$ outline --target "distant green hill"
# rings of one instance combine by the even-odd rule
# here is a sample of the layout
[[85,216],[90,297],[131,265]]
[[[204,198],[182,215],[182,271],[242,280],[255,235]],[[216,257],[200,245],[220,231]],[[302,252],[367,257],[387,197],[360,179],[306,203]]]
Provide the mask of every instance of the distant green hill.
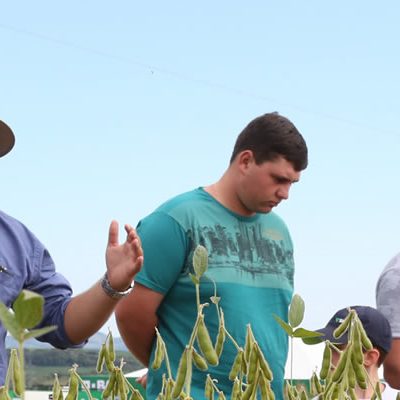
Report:
[[[93,375],[97,374],[96,369],[98,350],[72,349],[62,350],[50,348],[38,348],[34,349],[30,348],[25,348],[26,378],[27,388],[31,390],[44,390],[51,389],[54,377],[54,373],[58,374],[61,385],[67,385],[69,375],[68,371],[74,363],[78,365],[78,373],[81,375]],[[116,349],[116,354],[118,362],[122,357],[126,363],[123,368],[126,373],[143,368],[142,364],[133,357],[131,353]]]
[[[91,349],[92,350],[98,350],[106,338],[106,334],[102,332],[98,332],[90,338],[88,342],[84,348],[87,350]],[[30,339],[23,344],[26,349],[49,349],[54,348],[47,343],[39,341],[35,339]],[[114,337],[115,350],[125,351],[129,351],[128,350],[120,337]],[[8,335],[6,338],[6,348],[17,348],[18,345],[14,338]]]

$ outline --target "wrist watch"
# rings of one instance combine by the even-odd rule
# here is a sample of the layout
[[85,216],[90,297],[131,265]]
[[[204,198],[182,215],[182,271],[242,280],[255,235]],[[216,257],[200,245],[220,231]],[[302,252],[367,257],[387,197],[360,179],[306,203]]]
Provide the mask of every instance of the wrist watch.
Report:
[[101,286],[106,294],[110,297],[114,299],[120,299],[128,295],[133,289],[133,281],[132,283],[126,290],[122,291],[118,291],[112,288],[112,287],[108,279],[107,272],[106,272],[102,278],[101,281]]

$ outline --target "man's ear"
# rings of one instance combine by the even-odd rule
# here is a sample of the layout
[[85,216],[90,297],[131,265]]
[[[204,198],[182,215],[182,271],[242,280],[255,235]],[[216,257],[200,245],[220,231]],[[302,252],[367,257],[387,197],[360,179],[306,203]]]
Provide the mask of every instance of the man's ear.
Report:
[[380,354],[379,350],[375,348],[368,350],[364,353],[364,366],[367,368],[377,364]]
[[247,168],[251,162],[254,162],[254,158],[253,153],[251,150],[245,150],[241,152],[237,156],[239,168],[247,169]]

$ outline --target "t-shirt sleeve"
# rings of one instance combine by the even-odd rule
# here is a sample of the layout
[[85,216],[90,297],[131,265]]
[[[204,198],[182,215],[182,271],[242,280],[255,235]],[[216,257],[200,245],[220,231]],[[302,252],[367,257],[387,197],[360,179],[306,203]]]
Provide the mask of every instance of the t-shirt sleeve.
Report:
[[383,313],[390,323],[392,331],[392,336],[395,338],[400,338],[400,310],[399,306],[400,302],[400,254],[397,254],[389,263],[382,273],[378,281],[376,289],[376,301],[378,310]]
[[188,241],[184,231],[180,224],[170,216],[162,212],[154,212],[147,217],[140,221],[137,227],[137,231],[141,240],[144,253],[144,263],[142,269],[135,277],[135,281],[159,293],[166,294],[178,278],[184,267],[188,249]]

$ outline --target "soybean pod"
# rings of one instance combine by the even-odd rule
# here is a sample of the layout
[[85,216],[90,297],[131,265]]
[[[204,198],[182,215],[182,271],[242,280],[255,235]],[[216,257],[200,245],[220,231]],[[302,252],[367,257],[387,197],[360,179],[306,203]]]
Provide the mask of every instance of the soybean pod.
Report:
[[311,379],[312,385],[312,387],[315,389],[315,393],[312,394],[316,395],[320,394],[323,390],[319,379],[316,373],[314,372]]
[[323,359],[321,368],[320,373],[320,378],[325,380],[327,376],[330,369],[332,356],[332,351],[330,347],[330,345],[328,341],[326,341],[325,344],[325,348],[323,354]]
[[102,372],[105,359],[106,345],[107,344],[103,343],[99,351],[98,356],[96,367],[97,374]]
[[261,374],[259,380],[259,385],[261,397],[261,400],[269,400],[269,398],[267,390],[267,381],[263,374]]
[[121,369],[119,367],[117,371],[117,377],[116,375],[118,386],[118,391],[120,399],[121,400],[126,400],[127,398],[127,393],[128,391],[126,382]]
[[382,400],[382,395],[380,387],[380,382],[378,381],[375,386],[373,396],[372,394],[371,400]]
[[156,349],[154,355],[154,359],[152,365],[152,369],[156,370],[160,368],[165,356],[165,351],[163,342],[159,334],[157,333],[156,345]]
[[231,396],[231,400],[236,400],[240,398],[241,392],[241,383],[239,379],[237,378],[235,378],[232,389]]
[[356,363],[353,357],[352,359],[352,365],[355,373],[356,381],[359,387],[363,389],[367,389],[367,377],[364,366]]
[[192,356],[193,362],[198,369],[202,371],[204,371],[208,369],[208,366],[204,358],[193,348],[192,349]]
[[172,398],[177,398],[180,394],[182,390],[183,386],[185,382],[187,370],[187,362],[188,354],[189,350],[190,350],[188,346],[186,346],[180,360],[176,376],[175,383],[172,393]]
[[14,391],[17,396],[21,396],[21,395],[23,391],[22,372],[17,352],[14,348],[11,351],[12,364],[13,374],[13,383]]
[[109,357],[112,362],[114,362],[116,357],[115,353],[114,342],[113,337],[111,331],[109,332],[108,343],[108,349]]
[[352,318],[353,318],[354,312],[352,311],[350,311],[345,318],[341,323],[333,332],[333,337],[336,339],[342,336],[347,329],[349,325]]
[[269,400],[275,400],[275,396],[274,392],[273,392],[269,381],[267,384],[267,392]]
[[246,338],[244,351],[245,359],[246,363],[248,363],[250,358],[250,354],[251,352],[252,346],[255,340],[251,328],[250,323],[249,325],[248,323],[247,328]]
[[250,354],[248,370],[247,379],[247,383],[252,384],[255,380],[258,367],[259,364],[258,359],[257,344],[255,341],[252,346],[251,352]]
[[105,346],[104,355],[104,359],[107,370],[111,373],[115,368],[115,366],[112,360],[111,359],[108,348],[109,347]]
[[259,364],[262,371],[265,377],[268,381],[272,381],[273,377],[273,375],[269,365],[260,348],[256,342],[256,347],[258,358]]
[[116,370],[114,370],[111,374],[107,384],[102,394],[102,399],[107,399],[112,393],[113,392],[116,381]]
[[3,386],[1,387],[0,388],[0,400],[11,400],[11,397],[10,397],[8,392],[8,388],[4,386]]
[[245,390],[242,395],[241,399],[244,400],[249,400],[251,396],[253,393],[255,387],[255,383],[253,382],[252,384],[248,384]]
[[207,375],[207,377],[205,387],[205,398],[208,400],[213,400],[214,398],[214,387],[210,375]]
[[54,400],[58,400],[60,396],[60,392],[62,392],[61,386],[59,382],[58,376],[59,375],[55,374],[54,383],[53,381],[52,395]]
[[225,329],[223,324],[220,324],[216,341],[215,350],[216,353],[218,358],[220,357],[222,352],[225,339]]
[[213,346],[209,333],[204,321],[204,315],[200,313],[199,318],[197,332],[197,339],[199,346],[200,350],[208,363],[213,366],[218,365],[218,357],[216,352]]
[[351,387],[350,387],[348,391],[348,392],[350,395],[350,399],[353,400],[358,400],[358,398],[355,392],[355,389]]
[[332,376],[332,381],[334,382],[338,382],[342,376],[345,370],[348,360],[350,352],[350,348],[348,347],[343,351],[341,355],[338,363],[334,372]]
[[242,364],[243,361],[244,363],[244,353],[242,349],[240,349],[237,354],[235,358],[229,374],[229,378],[232,382],[236,378],[241,370]]
[[356,378],[354,369],[352,361],[349,366],[348,375],[348,383],[349,387],[354,389],[356,384]]
[[372,350],[373,346],[371,341],[368,337],[362,324],[358,319],[357,324],[359,328],[361,341],[363,346],[366,350]]
[[74,369],[71,369],[70,372],[69,385],[69,389],[66,398],[66,400],[76,400],[78,395],[79,384],[79,380],[76,373]]

